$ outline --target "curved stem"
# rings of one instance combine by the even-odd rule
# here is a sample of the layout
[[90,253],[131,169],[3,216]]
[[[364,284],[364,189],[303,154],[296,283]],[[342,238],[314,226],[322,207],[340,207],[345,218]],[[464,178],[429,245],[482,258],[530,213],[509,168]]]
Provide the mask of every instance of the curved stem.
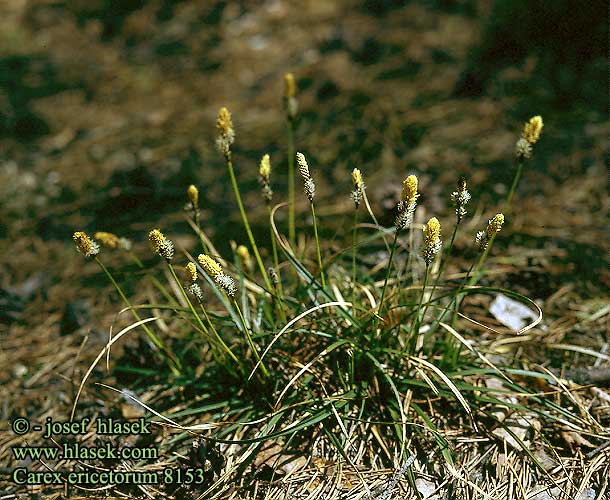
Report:
[[[180,375],[181,365],[179,361],[168,348],[166,348],[158,336],[154,334],[146,324],[141,324],[142,327],[154,345],[162,351],[168,358],[170,362],[169,367],[175,375]],[[106,275],[111,282],[123,301],[129,308],[131,310],[132,314],[137,321],[142,321],[140,316],[125,295],[122,289],[118,284],[110,272],[97,256],[94,259]]]
[[[274,233],[272,225],[270,228],[270,234],[272,245],[273,259],[275,270],[278,276],[278,283],[276,289],[278,296],[278,303],[281,319],[285,324],[286,320],[286,316],[284,308],[283,297],[283,289],[281,280],[281,276],[279,266],[279,261],[278,257],[277,246]],[[270,218],[271,216],[271,209],[268,204],[268,212]]]
[[313,219],[313,223],[315,239],[316,243],[317,257],[319,266],[322,285],[322,289],[326,287],[324,272],[321,256],[321,252],[319,242],[318,232],[314,206],[313,201],[310,205]]
[[[140,316],[127,298],[119,285],[106,267],[97,256],[95,260],[101,268],[113,285],[123,301],[130,309],[133,315],[138,322],[142,320]],[[149,337],[158,348],[163,349],[164,347],[162,342],[149,328],[146,324],[143,324],[142,327],[146,332]]]

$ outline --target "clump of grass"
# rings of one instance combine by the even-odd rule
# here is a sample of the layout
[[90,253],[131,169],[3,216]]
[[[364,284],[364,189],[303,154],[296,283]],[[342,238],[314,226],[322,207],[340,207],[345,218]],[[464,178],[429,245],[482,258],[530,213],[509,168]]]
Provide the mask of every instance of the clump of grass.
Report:
[[[368,207],[362,172],[356,167],[352,172],[353,227],[346,234],[347,248],[323,260],[322,254],[330,249],[320,240],[314,203],[316,187],[304,154],[295,155],[313,221],[313,245],[307,245],[303,258],[294,253],[294,195],[291,170],[288,188],[288,239],[275,223],[275,215],[286,204],[273,205],[270,156],[262,157],[258,173],[270,220],[270,239],[263,244],[271,248],[272,265],[266,268],[250,228],[232,163],[231,148],[235,138],[230,112],[222,107],[217,120],[217,145],[224,157],[250,247],[236,246],[236,266],[218,256],[212,244],[194,259],[186,248],[175,254],[174,244],[157,228],[148,234],[154,253],[164,259],[170,280],[167,288],[159,284],[160,295],[173,298],[163,307],[165,322],[171,322],[176,355],[144,321],[98,256],[99,246],[81,231],[74,234],[77,249],[100,266],[150,339],[165,355],[173,376],[166,385],[204,396],[204,407],[196,396],[183,402],[183,413],[171,414],[171,404],[156,410],[183,431],[186,426],[175,422],[188,413],[197,425],[210,424],[208,431],[189,430],[213,443],[242,444],[241,455],[223,475],[210,482],[205,494],[217,493],[252,461],[262,443],[273,441],[307,454],[322,440],[335,452],[325,452],[351,465],[360,462],[373,466],[412,463],[411,455],[441,455],[448,466],[454,467],[458,451],[447,441],[437,426],[455,423],[477,433],[477,421],[501,425],[494,412],[509,405],[504,395],[508,391],[533,399],[532,391],[514,381],[515,367],[494,365],[456,321],[463,299],[471,293],[492,294],[501,290],[492,286],[474,286],[484,273],[486,261],[505,221],[503,212],[491,217],[485,229],[470,237],[477,256],[459,284],[444,277],[458,231],[467,215],[466,206],[471,198],[465,178],[460,178],[451,197],[456,212],[451,237],[440,266],[433,265],[442,254],[440,213],[422,226],[415,221],[420,188],[416,175],[406,177],[397,205],[392,246],[386,252],[384,235],[392,230],[359,223],[358,211],[363,199]],[[517,145],[518,168],[503,209],[508,212],[525,160],[529,158],[543,126],[539,116],[529,120]],[[424,232],[421,248],[408,247],[410,265],[424,270],[422,281],[410,281],[408,273],[397,274],[393,264],[403,249],[402,232],[420,226]],[[537,418],[578,423],[580,416],[564,411],[550,399],[535,396]],[[286,77],[285,103],[291,129],[296,110],[293,79]],[[192,185],[187,190],[194,227],[199,232],[199,195]],[[382,452],[366,452],[354,444],[374,439]],[[495,378],[497,389],[480,386],[478,377]],[[179,279],[173,264],[178,259],[184,260],[184,281]],[[282,281],[281,269],[291,269],[298,280]],[[505,289],[511,297],[533,307],[529,298]],[[509,403],[514,411],[527,412],[527,403]],[[262,283],[253,275],[252,249]],[[532,370],[517,372],[522,376],[543,377]],[[204,368],[202,372],[185,362],[187,358]],[[451,326],[443,320],[448,313],[453,317]],[[317,261],[317,271],[312,271],[311,256]],[[407,475],[413,487],[414,476],[410,469]],[[186,440],[186,433],[175,441]]]

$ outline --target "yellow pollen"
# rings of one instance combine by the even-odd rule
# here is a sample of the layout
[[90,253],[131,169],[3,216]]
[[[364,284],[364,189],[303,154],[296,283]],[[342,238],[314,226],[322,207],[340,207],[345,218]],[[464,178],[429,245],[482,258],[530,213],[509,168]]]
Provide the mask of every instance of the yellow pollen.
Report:
[[440,238],[440,232],[441,228],[437,217],[432,217],[423,228],[424,238],[424,244],[425,248],[429,249],[433,247]]
[[289,98],[293,98],[296,93],[296,86],[294,76],[291,72],[284,75],[284,93],[285,97]]
[[503,225],[504,221],[504,215],[501,213],[494,215],[494,217],[488,221],[488,225],[486,230],[488,238],[490,238],[496,234],[500,231]]
[[198,275],[197,274],[197,270],[196,266],[193,262],[189,262],[186,266],[185,268],[187,273],[187,276],[190,281],[194,283],[197,279]]
[[527,140],[531,144],[535,144],[539,139],[543,126],[543,122],[542,117],[538,115],[531,118],[525,125],[523,130],[522,137]]
[[84,232],[78,231],[73,234],[73,239],[80,253],[81,253],[87,257],[92,256],[97,254],[99,250],[99,246],[91,240],[91,238]]
[[162,232],[158,229],[154,229],[149,232],[149,239],[151,243],[154,253],[160,254],[166,243],[166,239]]
[[271,169],[270,162],[270,158],[268,154],[265,154],[262,158],[260,163],[259,172],[260,177],[266,182],[269,182],[270,175]]
[[302,153],[298,152],[296,154],[299,173],[303,180],[306,181],[310,179],[311,178],[308,165],[305,157]]
[[414,175],[409,175],[403,182],[403,187],[401,196],[401,200],[408,205],[415,201],[419,195],[417,192],[418,186],[418,178]]
[[222,266],[212,258],[204,254],[199,254],[198,259],[199,263],[207,274],[214,278],[222,274]]
[[120,240],[118,236],[112,233],[106,232],[96,232],[93,237],[103,245],[108,248],[114,249],[118,248],[120,244]]
[[198,205],[198,195],[199,197],[198,188],[194,185],[190,185],[187,190],[187,195],[193,207],[197,207]]
[[231,134],[233,129],[231,114],[226,107],[222,107],[219,111],[217,120],[216,125],[219,132],[222,136],[226,136]]
[[359,190],[362,189],[363,185],[363,181],[361,172],[358,168],[354,168],[351,174],[352,178],[352,181],[355,189]]

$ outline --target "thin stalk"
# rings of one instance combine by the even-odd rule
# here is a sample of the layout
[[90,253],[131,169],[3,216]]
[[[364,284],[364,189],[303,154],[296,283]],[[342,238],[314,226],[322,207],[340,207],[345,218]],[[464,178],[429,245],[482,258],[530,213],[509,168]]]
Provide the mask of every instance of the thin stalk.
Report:
[[513,196],[515,192],[521,176],[524,164],[523,160],[518,162],[517,170],[510,189],[506,200],[503,207],[503,212],[507,211],[511,204]]
[[[162,294],[168,302],[175,304],[174,298],[169,294],[165,288],[157,278],[152,275],[150,278],[153,284]],[[144,265],[141,261],[133,252],[129,251],[129,256],[136,264],[140,269],[144,269]]]
[[[278,302],[281,319],[285,324],[286,320],[286,316],[284,308],[283,297],[283,286],[282,286],[277,248],[274,232],[272,226],[270,226],[270,234],[272,245],[273,259],[275,270],[278,276],[278,282],[276,290],[278,295]],[[268,204],[268,212],[270,218],[271,216],[271,208]]]
[[182,295],[186,302],[193,316],[194,316],[202,331],[208,334],[208,329],[203,323],[199,315],[196,311],[191,302],[179,279],[178,278],[172,265],[168,261],[167,265],[174,280],[178,286],[180,290]]
[[376,226],[379,231],[381,232],[383,241],[387,251],[390,252],[390,248],[386,239],[386,236],[372,210],[366,194],[366,189],[363,189],[362,193],[364,202],[368,212]]
[[[170,361],[169,366],[174,375],[180,375],[181,365],[179,361],[168,348],[166,348],[158,336],[154,334],[146,324],[141,324],[142,327],[150,339],[155,345],[158,348],[167,356]],[[97,256],[94,259],[111,282],[123,301],[129,308],[131,310],[132,314],[137,321],[142,321],[140,316],[125,295],[122,289],[106,267]]]
[[288,118],[288,187],[289,209],[289,238],[291,245],[294,245],[296,241],[295,222],[295,185],[294,162],[295,153],[294,140],[294,123],[292,119]]
[[[95,260],[101,268],[113,285],[123,301],[130,309],[133,315],[137,321],[142,321],[140,316],[127,298],[119,285],[106,267],[96,255]],[[163,343],[150,329],[146,324],[141,324],[142,328],[144,329],[151,340],[159,349],[164,349]]]
[[250,331],[246,323],[240,307],[235,299],[233,300],[234,305],[238,312],[239,317],[245,332],[249,344],[254,353],[257,360],[260,364],[262,372],[265,377],[269,377],[269,373],[266,368],[260,357],[260,356],[252,339]]
[[410,328],[408,334],[410,339],[416,326],[419,331],[419,315],[423,301],[428,281],[429,275],[429,270],[430,266],[426,265],[423,285],[421,294],[419,300],[417,309]]
[[[458,219],[454,228],[450,241],[446,255],[445,259],[442,259],[440,267],[433,285],[431,293],[431,297],[433,297],[443,272],[446,263],[451,254],[455,239],[458,228],[461,221],[462,220]],[[430,302],[428,302],[424,308],[423,317],[425,317],[427,310],[429,306]]]
[[226,156],[226,160],[234,192],[246,231],[252,247],[261,273],[266,284],[267,290],[271,291],[273,289],[264,266],[256,243],[253,235],[245,212],[235,174],[230,156]]
[[394,256],[397,245],[398,236],[399,236],[400,229],[396,229],[396,230],[392,246],[391,247],[389,259],[388,267],[385,278],[381,296],[378,308],[378,314],[381,314],[383,303],[385,296],[388,280],[390,275]]
[[236,356],[226,344],[220,336],[217,331],[208,315],[203,303],[199,300],[199,304],[201,308],[205,318],[207,322],[215,336],[218,341],[233,360],[239,365],[240,363]]
[[352,257],[352,305],[353,315],[356,315],[355,299],[357,282],[356,284],[356,259],[357,237],[358,211],[357,212],[357,207],[354,212],[353,234]]
[[[455,296],[453,300],[453,307],[454,307],[452,319],[452,327],[455,327],[457,317],[462,300],[463,300],[461,292],[468,283],[469,285],[469,280],[471,273],[478,267],[478,263],[476,267],[474,261],[470,267]],[[446,311],[446,309],[443,313],[443,317]],[[482,261],[479,259],[479,263]],[[440,321],[442,320],[442,316]]]
[[204,253],[207,254],[209,253],[209,250],[204,240],[202,231],[199,223],[197,221],[196,225],[197,229],[197,232],[196,230],[198,236]]
[[322,285],[322,289],[326,287],[324,272],[319,241],[317,226],[315,211],[313,201],[310,205],[313,219],[313,225],[316,244],[317,256],[319,266]]

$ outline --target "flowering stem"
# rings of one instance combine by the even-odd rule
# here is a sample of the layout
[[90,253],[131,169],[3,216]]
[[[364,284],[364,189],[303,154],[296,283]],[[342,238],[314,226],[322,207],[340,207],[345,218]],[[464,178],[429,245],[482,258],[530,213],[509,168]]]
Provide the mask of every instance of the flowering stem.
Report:
[[226,156],[226,160],[233,188],[238,205],[246,231],[252,247],[261,273],[266,284],[267,290],[271,291],[273,289],[269,280],[256,243],[251,230],[244,208],[241,198],[232,163],[230,156]]
[[294,124],[293,120],[289,118],[288,121],[288,187],[289,209],[289,240],[293,246],[295,243],[295,185],[294,162],[295,153],[294,148]]
[[485,251],[483,255],[479,260],[476,266],[474,262],[472,263],[453,300],[453,306],[454,308],[452,318],[452,327],[455,328],[457,317],[461,303],[463,299],[461,292],[467,284],[470,285],[469,280],[474,268],[476,270],[482,262],[483,258],[486,254]]
[[[431,291],[431,298],[432,298],[437,287],[445,267],[446,262],[450,256],[453,248],[454,242],[459,225],[462,220],[458,219],[455,226],[451,237],[446,256],[444,259],[442,259],[440,267]],[[427,310],[429,306],[430,302],[428,302],[424,308],[423,315],[421,316],[425,317]]]
[[[173,278],[180,290],[192,313],[203,332],[209,336],[208,330],[202,321],[199,315],[196,311],[176,274],[172,265],[168,261],[168,267]],[[216,338],[222,346],[239,365],[239,362],[234,354],[233,354],[220,337],[210,320],[204,307],[201,301],[198,301],[204,315]]]
[[247,339],[250,346],[253,351],[258,362],[260,362],[261,370],[266,378],[270,375],[261,359],[256,347],[253,342],[250,331],[243,316],[241,309],[237,303],[236,299],[233,299],[233,303],[235,307],[238,312],[239,317],[243,327],[246,334]]
[[[129,307],[137,321],[141,321],[142,320],[140,316],[129,301],[120,287],[104,264],[100,261],[98,257],[95,257],[95,260],[101,268],[113,285],[126,305]],[[163,344],[161,340],[150,330],[146,324],[143,324],[142,327],[145,330],[149,337],[158,348],[163,349]]]
[[218,341],[233,360],[239,365],[239,361],[236,356],[226,344],[220,336],[217,331],[207,313],[202,302],[200,300],[199,303],[205,318],[211,329]]
[[511,204],[513,196],[515,192],[521,176],[523,168],[524,162],[519,160],[516,173],[503,208],[503,212],[506,213]]
[[203,323],[200,317],[194,308],[188,296],[176,274],[174,269],[172,265],[168,261],[167,265],[170,272],[189,308],[203,332],[208,335],[208,329]]
[[[157,335],[154,334],[146,324],[141,324],[142,327],[156,347],[163,351],[171,362],[169,365],[174,375],[179,375],[181,367],[179,361],[164,345]],[[122,289],[118,284],[110,272],[97,256],[93,258],[111,282],[123,301],[129,308],[137,321],[142,321],[140,316],[125,295]]]
[[[282,285],[280,272],[279,267],[279,262],[277,249],[277,245],[275,239],[275,235],[272,227],[270,224],[270,234],[272,245],[273,258],[275,270],[278,276],[277,290],[280,315],[283,322],[286,322],[286,317],[284,308],[283,297],[283,289]],[[271,208],[268,204],[268,214],[271,219]]]
[[416,328],[419,330],[419,315],[422,305],[428,281],[429,276],[429,272],[430,266],[426,265],[423,285],[421,294],[419,300],[417,309],[410,328],[408,334],[410,339],[411,338]]
[[395,232],[393,243],[391,247],[388,265],[388,267],[385,278],[381,296],[378,308],[378,314],[381,314],[383,303],[385,296],[388,281],[391,271],[394,256],[397,245],[398,236],[399,236],[400,229],[397,228]]
[[310,203],[313,220],[313,225],[316,244],[317,256],[319,266],[322,285],[322,289],[326,287],[324,272],[321,256],[317,226],[315,211],[313,202]]
[[204,253],[208,254],[209,252],[208,248],[205,242],[203,237],[203,233],[201,229],[199,218],[199,217],[198,213],[195,220],[194,218],[194,223],[196,227],[196,232],[199,239]]
[[355,301],[356,287],[356,258],[357,236],[358,212],[356,207],[354,214],[353,236],[352,257],[352,305],[353,315],[356,315]]

